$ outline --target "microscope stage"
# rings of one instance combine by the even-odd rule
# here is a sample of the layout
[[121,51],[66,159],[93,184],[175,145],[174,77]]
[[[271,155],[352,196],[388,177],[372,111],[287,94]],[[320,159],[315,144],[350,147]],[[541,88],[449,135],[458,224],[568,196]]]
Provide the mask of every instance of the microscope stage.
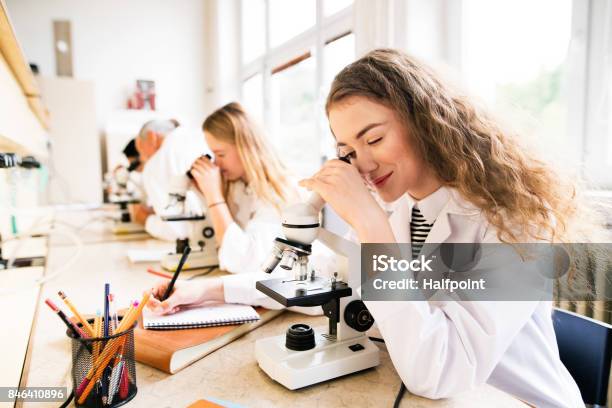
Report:
[[331,300],[343,297],[351,296],[352,290],[345,282],[336,282],[333,289],[328,279],[316,277],[314,280],[308,279],[303,281],[287,279],[274,279],[259,281],[256,282],[256,289],[257,289],[278,302],[287,307],[294,306],[317,306],[325,304]]

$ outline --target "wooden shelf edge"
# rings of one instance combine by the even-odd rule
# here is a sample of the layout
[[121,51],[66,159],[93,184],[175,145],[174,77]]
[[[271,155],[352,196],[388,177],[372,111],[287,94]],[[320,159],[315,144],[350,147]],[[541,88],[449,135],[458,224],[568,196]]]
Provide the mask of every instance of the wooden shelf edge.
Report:
[[[46,110],[42,107],[42,103],[40,99],[40,90],[22,50],[16,38],[13,26],[8,15],[8,10],[4,0],[0,0],[0,51],[7,63],[17,82],[20,86],[24,95],[27,99],[32,111],[45,129],[48,129],[48,116]],[[38,102],[33,101],[38,98]]]
[[50,130],[50,122],[48,110],[44,106],[40,97],[27,97],[28,104],[33,113],[36,115],[39,121],[45,130]]

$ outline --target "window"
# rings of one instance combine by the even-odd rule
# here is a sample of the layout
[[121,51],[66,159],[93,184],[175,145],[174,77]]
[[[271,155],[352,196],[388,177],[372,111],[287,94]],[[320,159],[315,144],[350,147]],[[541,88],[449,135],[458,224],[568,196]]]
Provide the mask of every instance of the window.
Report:
[[263,124],[264,117],[263,92],[263,74],[258,73],[245,80],[243,83],[242,92],[242,101],[245,108],[260,124]]
[[323,86],[321,94],[321,107],[320,111],[321,117],[322,127],[324,131],[324,136],[322,140],[322,153],[325,158],[331,158],[336,156],[336,151],[335,140],[330,130],[324,109],[324,104],[334,78],[344,67],[355,59],[355,35],[351,33],[346,33],[340,37],[335,39],[326,44],[324,48],[324,58],[325,62],[323,70]]
[[242,44],[241,48],[242,52],[242,59],[246,62],[251,61],[263,54],[265,50],[265,4],[264,0],[251,0],[242,2],[241,15],[242,27],[241,32]]
[[576,151],[567,151],[569,137],[568,130],[568,108],[566,87],[567,73],[567,59],[572,27],[572,0],[542,0],[535,2],[527,0],[508,0],[492,2],[485,0],[464,0],[462,58],[462,71],[469,91],[482,98],[488,108],[490,108],[517,132],[526,138],[529,144],[539,149],[551,161],[564,161],[571,155],[575,155]]
[[330,16],[346,8],[352,4],[354,0],[324,0],[324,16]]
[[351,33],[353,23],[352,0],[302,0],[298,1],[276,0],[261,0],[256,3],[262,5],[265,17],[262,30],[265,34],[263,54],[247,57],[245,48],[253,38],[244,38],[253,26],[248,17],[254,8],[249,0],[241,0],[242,29],[242,60],[240,72],[242,83],[242,102],[253,115],[261,114],[268,136],[284,162],[296,177],[306,177],[312,175],[320,166],[324,156],[333,157],[336,151],[329,146],[333,144],[323,110],[324,100],[334,75],[354,58],[355,38]]
[[274,144],[282,155],[284,161],[292,169],[296,176],[301,178],[309,176],[318,170],[321,163],[320,152],[313,143],[317,133],[315,117],[316,100],[315,59],[307,54],[286,65],[273,70],[271,85],[271,104]]
[[271,47],[275,47],[303,32],[314,26],[316,21],[316,0],[301,0],[297,1],[279,0],[269,0],[270,14],[270,41]]

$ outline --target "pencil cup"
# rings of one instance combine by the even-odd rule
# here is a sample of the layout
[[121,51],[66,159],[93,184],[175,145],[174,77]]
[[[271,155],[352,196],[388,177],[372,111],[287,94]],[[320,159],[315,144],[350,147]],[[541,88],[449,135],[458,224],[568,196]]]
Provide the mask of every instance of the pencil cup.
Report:
[[[119,407],[133,399],[137,392],[134,344],[134,326],[124,331],[104,337],[92,338],[75,338],[73,333],[67,330],[67,335],[71,338],[72,348],[72,378],[75,402],[76,407]],[[88,322],[93,325],[93,318]]]

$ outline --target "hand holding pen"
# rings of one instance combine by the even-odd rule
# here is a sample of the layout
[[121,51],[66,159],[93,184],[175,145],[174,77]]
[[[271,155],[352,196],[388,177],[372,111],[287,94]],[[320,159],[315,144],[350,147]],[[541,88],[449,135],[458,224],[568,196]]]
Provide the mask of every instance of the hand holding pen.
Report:
[[144,292],[152,295],[149,307],[156,312],[166,313],[172,313],[176,312],[179,305],[174,303],[180,300],[176,297],[170,301],[168,299],[173,292],[179,275],[182,270],[184,265],[191,250],[189,246],[186,246],[184,250],[176,270],[170,281],[165,281],[161,284],[153,288],[148,292]]

